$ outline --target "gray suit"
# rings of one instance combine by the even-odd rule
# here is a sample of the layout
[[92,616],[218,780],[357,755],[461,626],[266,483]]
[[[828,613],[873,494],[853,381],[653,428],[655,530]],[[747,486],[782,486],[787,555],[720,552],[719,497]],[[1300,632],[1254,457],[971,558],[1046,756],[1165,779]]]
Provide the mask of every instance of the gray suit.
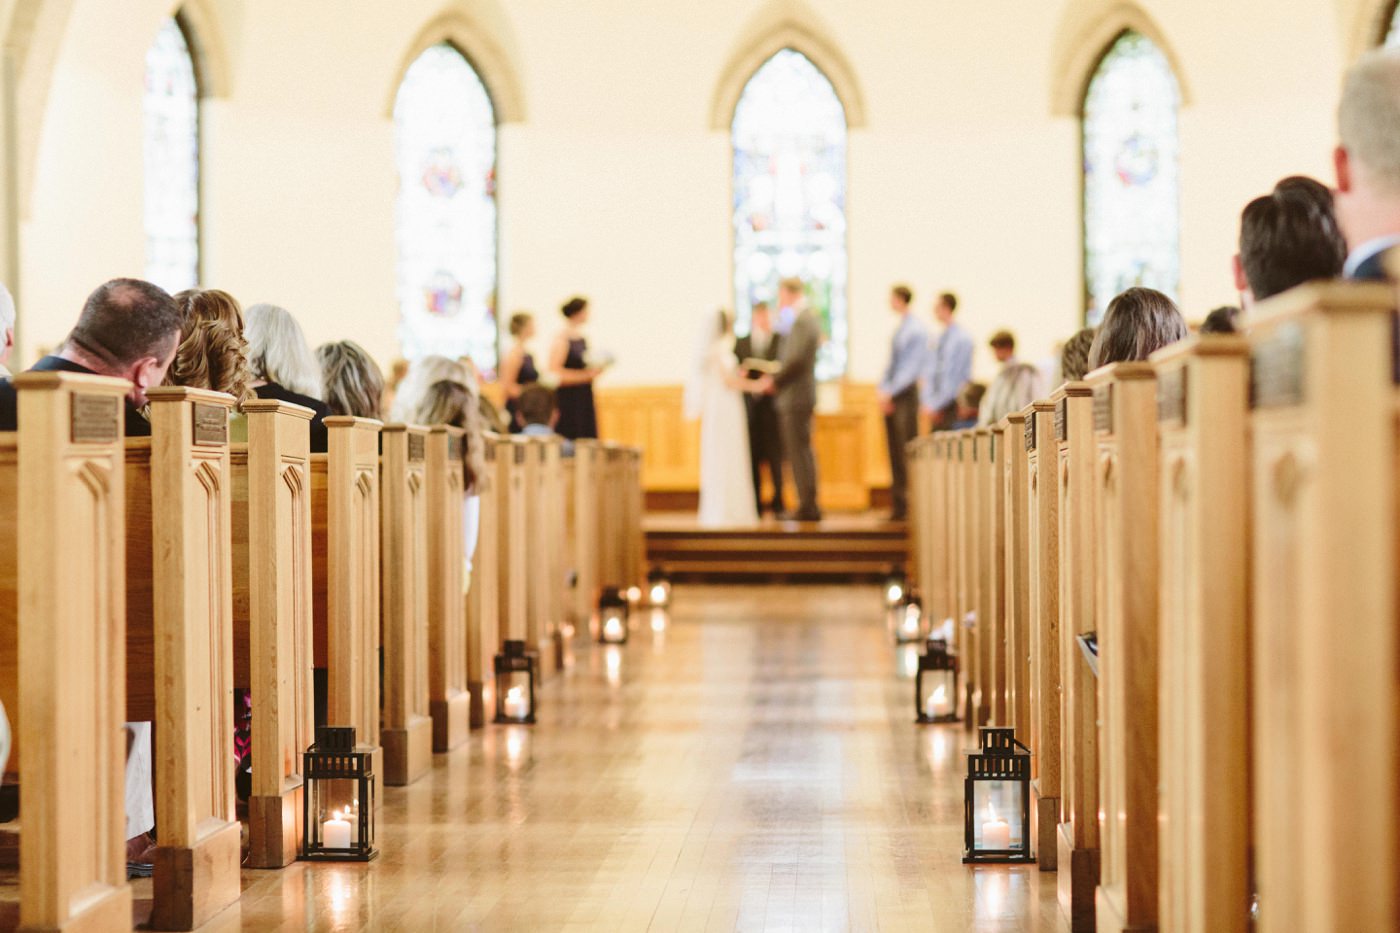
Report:
[[773,377],[777,392],[776,403],[785,456],[791,467],[799,498],[798,519],[815,520],[820,517],[817,501],[817,469],[811,445],[812,420],[816,402],[815,364],[821,341],[821,330],[816,314],[804,307],[781,342],[780,369]]

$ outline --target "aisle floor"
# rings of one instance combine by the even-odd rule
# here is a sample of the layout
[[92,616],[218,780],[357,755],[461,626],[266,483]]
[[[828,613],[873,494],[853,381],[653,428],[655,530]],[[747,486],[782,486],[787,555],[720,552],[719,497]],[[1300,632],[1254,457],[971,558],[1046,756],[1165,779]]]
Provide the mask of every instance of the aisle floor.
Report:
[[454,753],[436,756],[432,773],[411,788],[388,788],[381,821],[380,858],[371,865],[293,866],[280,872],[246,871],[239,913],[211,926],[247,930],[786,930],[1059,931],[1054,876],[1029,867],[967,867],[960,862],[964,733],[959,726],[915,727],[911,685],[899,672],[909,664],[885,631],[876,587],[677,587],[673,612],[658,633],[645,611],[627,647],[604,649],[580,640],[573,667],[543,689],[537,727],[487,727]]

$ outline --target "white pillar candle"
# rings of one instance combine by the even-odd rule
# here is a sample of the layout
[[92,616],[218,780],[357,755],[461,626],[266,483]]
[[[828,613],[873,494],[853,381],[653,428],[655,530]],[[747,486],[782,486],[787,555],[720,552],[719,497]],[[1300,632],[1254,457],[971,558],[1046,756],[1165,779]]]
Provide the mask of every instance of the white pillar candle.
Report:
[[655,584],[651,590],[651,601],[653,605],[660,605],[665,603],[667,595],[665,587],[660,584]]
[[509,688],[504,699],[504,711],[507,718],[522,719],[528,715],[528,703],[519,685]]
[[1009,824],[1006,820],[1000,819],[989,801],[988,806],[988,820],[982,823],[982,848],[990,850],[1005,850],[1010,848],[1011,842],[1011,836]]
[[322,835],[323,845],[328,848],[350,848],[351,842],[352,827],[348,819],[342,818],[341,811],[337,810],[333,813],[333,818],[322,822]]
[[951,710],[951,705],[948,699],[946,687],[940,684],[926,700],[925,714],[929,718],[935,718],[947,715]]

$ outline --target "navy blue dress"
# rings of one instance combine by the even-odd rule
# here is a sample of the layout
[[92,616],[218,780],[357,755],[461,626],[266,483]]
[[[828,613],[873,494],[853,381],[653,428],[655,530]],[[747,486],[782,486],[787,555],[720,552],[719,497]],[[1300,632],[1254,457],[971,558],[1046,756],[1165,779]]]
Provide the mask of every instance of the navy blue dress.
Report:
[[[525,352],[516,381],[522,390],[527,386],[539,381],[539,373],[532,354]],[[520,433],[521,427],[517,418],[519,399],[507,399],[506,406],[509,418],[509,431],[513,434]]]
[[[572,440],[598,438],[592,383],[567,386],[560,386],[557,391],[557,401],[559,416],[556,432],[563,437]],[[570,340],[568,352],[564,365],[564,369],[583,370],[587,368],[585,357],[587,350],[586,340],[578,338]]]

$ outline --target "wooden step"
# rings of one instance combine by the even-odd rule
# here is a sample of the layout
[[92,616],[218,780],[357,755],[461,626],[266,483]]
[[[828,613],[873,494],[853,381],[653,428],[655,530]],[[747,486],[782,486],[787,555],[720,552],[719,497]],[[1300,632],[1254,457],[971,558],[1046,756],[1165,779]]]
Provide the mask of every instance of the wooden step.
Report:
[[907,533],[903,523],[893,523],[874,515],[837,515],[818,523],[778,522],[769,518],[757,526],[734,528],[701,528],[692,514],[662,514],[648,516],[646,524],[646,549],[649,564],[663,566],[672,576],[683,579],[725,579],[741,577],[803,576],[853,580],[879,578],[893,566],[903,566],[907,558]]

